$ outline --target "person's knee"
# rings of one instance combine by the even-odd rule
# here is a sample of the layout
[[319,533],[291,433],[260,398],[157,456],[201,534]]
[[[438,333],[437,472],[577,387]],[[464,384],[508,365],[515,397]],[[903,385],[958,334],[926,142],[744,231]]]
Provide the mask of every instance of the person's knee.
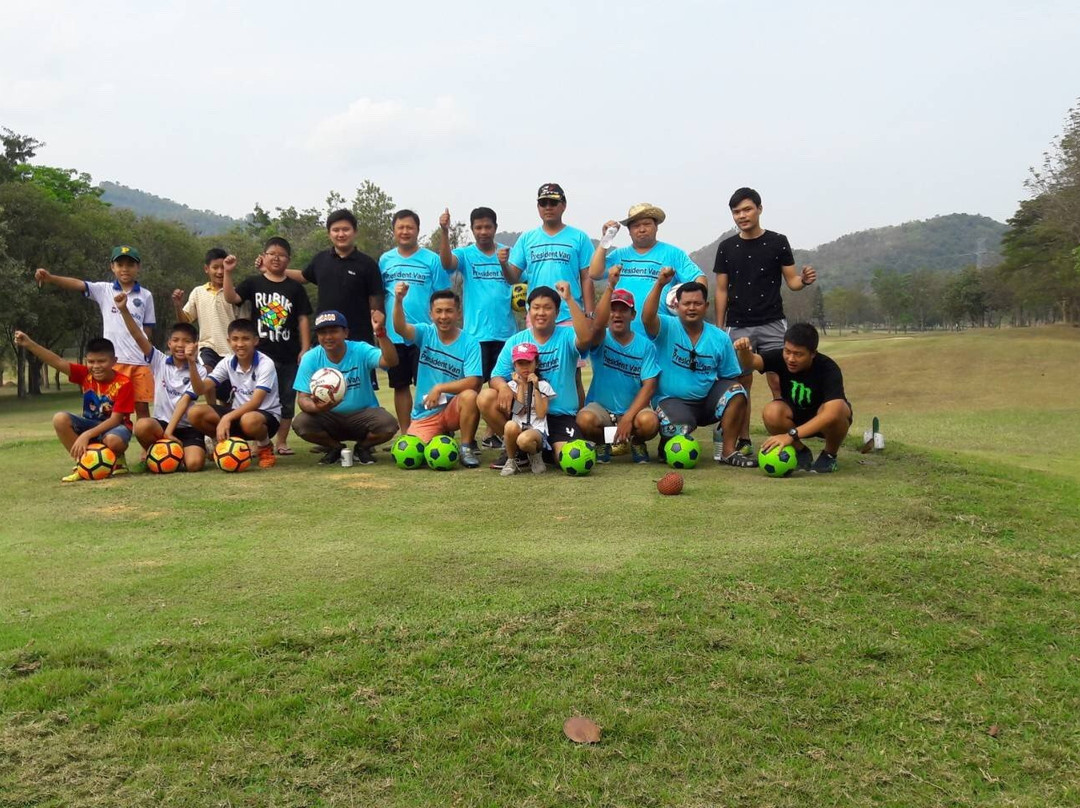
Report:
[[189,472],[196,472],[202,470],[205,464],[206,456],[206,452],[196,447],[186,447],[184,454],[185,469]]
[[774,434],[787,430],[793,422],[793,415],[788,405],[780,399],[774,399],[766,404],[762,413],[763,422],[769,431]]
[[516,438],[521,434],[521,429],[520,425],[513,421],[507,421],[504,430],[504,436]]
[[115,453],[118,457],[127,450],[128,442],[116,434],[108,433],[102,437],[102,443]]
[[659,420],[654,411],[647,409],[643,409],[637,413],[634,419],[633,429],[635,434],[640,437],[648,438],[656,435],[659,430]]
[[54,414],[52,421],[53,427],[58,430],[63,429],[73,429],[73,424],[70,413],[64,412],[58,412]]
[[599,430],[601,426],[599,417],[593,412],[587,409],[581,409],[576,416],[576,422],[579,428],[585,431],[592,432]]
[[457,394],[457,405],[460,412],[463,409],[475,409],[477,405],[478,395],[476,391],[472,389],[467,389]]
[[248,412],[241,416],[240,421],[240,425],[245,435],[250,436],[257,435],[267,430],[267,423],[265,418],[261,413],[255,412]]

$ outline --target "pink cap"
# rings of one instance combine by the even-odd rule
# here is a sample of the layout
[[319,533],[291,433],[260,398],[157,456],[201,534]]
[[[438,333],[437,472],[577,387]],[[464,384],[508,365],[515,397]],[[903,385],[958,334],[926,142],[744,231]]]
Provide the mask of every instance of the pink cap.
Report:
[[512,350],[512,361],[535,361],[538,357],[539,352],[537,347],[534,343],[525,342],[514,346]]
[[619,303],[628,306],[631,310],[636,309],[635,300],[631,292],[625,289],[616,289],[612,292],[611,299],[611,304]]

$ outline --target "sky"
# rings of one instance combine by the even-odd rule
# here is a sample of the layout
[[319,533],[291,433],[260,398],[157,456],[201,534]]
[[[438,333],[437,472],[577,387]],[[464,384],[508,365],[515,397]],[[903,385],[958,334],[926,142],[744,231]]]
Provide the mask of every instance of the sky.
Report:
[[1080,96],[1076,49],[1080,4],[1073,2],[819,2],[577,1],[573,3],[435,2],[316,4],[277,2],[59,2],[5,6],[0,27],[0,125],[46,142],[35,162],[71,168],[200,208],[241,217],[255,207],[322,207],[331,189],[350,199],[363,180],[372,180],[432,229],[445,206],[460,221],[478,204],[496,209],[501,230],[537,227],[536,187],[559,181],[569,197],[565,221],[599,238],[605,220],[624,217],[631,204],[650,201],[668,213],[659,237],[692,252],[731,227],[726,201],[737,187],[751,185],[764,196],[763,225],[788,235],[794,247],[809,248],[859,230],[952,213],[982,214],[1003,221],[1015,212],[1030,167],[1039,163]]

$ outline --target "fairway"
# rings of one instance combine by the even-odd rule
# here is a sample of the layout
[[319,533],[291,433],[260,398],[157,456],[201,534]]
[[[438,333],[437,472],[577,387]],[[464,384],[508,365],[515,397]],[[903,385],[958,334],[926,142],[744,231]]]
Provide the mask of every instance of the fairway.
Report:
[[[779,480],[706,462],[686,474],[685,494],[660,498],[653,485],[667,467],[631,465],[625,456],[579,480],[555,472],[504,478],[487,469],[446,473],[398,471],[382,451],[375,467],[322,468],[294,435],[297,454],[270,471],[132,477],[62,486],[69,467],[49,425],[52,412],[78,406],[70,391],[25,402],[0,395],[0,466],[6,497],[0,533],[0,806],[341,806],[1067,806],[1080,804],[1080,556],[1080,430],[1077,426],[1079,328],[825,338],[821,350],[839,361],[856,418],[836,474]],[[577,714],[593,718],[604,730],[598,746],[574,746],[561,735],[563,720]],[[888,444],[883,454],[859,455],[862,431],[878,415]],[[759,376],[753,407],[756,446],[765,385]]]

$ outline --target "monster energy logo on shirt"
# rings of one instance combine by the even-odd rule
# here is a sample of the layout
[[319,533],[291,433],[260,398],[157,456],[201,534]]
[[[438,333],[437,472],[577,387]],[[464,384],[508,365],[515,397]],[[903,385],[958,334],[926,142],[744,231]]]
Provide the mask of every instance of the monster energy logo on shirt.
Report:
[[809,405],[812,397],[812,390],[804,384],[793,379],[791,382],[791,399],[795,406],[802,407]]

